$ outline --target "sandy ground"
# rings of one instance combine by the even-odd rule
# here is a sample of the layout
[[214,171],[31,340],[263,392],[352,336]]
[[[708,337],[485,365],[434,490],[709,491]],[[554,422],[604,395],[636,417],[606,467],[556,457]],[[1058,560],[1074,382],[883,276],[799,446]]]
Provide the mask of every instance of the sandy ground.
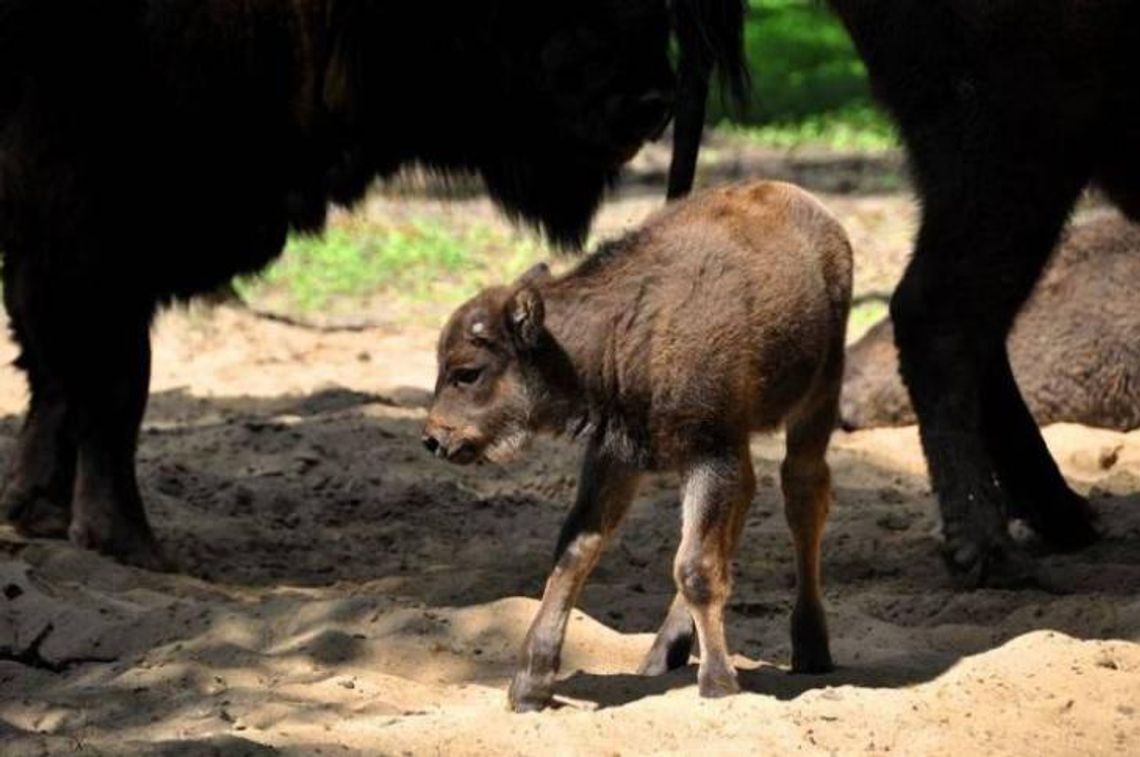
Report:
[[[432,460],[419,446],[419,430],[434,369],[433,332],[418,328],[330,333],[284,325],[229,308],[170,312],[157,325],[154,392],[141,444],[140,477],[155,531],[179,572],[159,575],[131,569],[57,542],[28,542],[0,528],[0,752],[6,755],[53,753],[254,754],[277,749],[290,754],[610,754],[653,753],[1138,754],[1140,741],[1140,436],[1066,426],[1048,428],[1048,439],[1070,480],[1093,496],[1106,538],[1082,554],[1039,558],[1045,589],[953,591],[937,555],[937,522],[914,429],[836,434],[831,457],[838,492],[825,543],[826,595],[837,673],[812,678],[787,674],[793,557],[777,494],[781,439],[758,437],[752,449],[760,483],[737,564],[728,633],[746,694],[714,702],[697,698],[694,665],[657,679],[632,675],[673,593],[669,569],[680,523],[674,480],[648,480],[619,540],[596,570],[570,626],[557,710],[518,717],[505,711],[505,685],[543,583],[558,525],[574,492],[576,452],[564,442],[540,442],[519,465],[457,469]],[[909,199],[829,197],[861,251],[861,289],[870,292],[874,265],[898,273],[914,215]],[[21,377],[0,369],[0,457],[10,451],[24,400]],[[602,228],[616,229],[640,217],[645,207],[620,203],[607,211]]]

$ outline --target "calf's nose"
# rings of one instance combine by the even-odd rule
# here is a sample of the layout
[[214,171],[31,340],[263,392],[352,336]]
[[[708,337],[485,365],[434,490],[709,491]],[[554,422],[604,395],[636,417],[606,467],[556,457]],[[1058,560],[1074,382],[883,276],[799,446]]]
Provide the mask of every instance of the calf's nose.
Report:
[[451,451],[449,448],[454,445],[453,430],[449,426],[430,418],[424,427],[421,439],[426,450],[437,458],[446,459]]

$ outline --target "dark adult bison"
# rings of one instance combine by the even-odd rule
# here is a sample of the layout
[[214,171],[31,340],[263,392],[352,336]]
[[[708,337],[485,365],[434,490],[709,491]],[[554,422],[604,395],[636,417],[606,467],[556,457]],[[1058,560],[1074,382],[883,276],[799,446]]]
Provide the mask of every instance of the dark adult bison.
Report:
[[[1140,226],[1111,213],[1073,226],[1049,264],[1032,295],[1018,315],[1008,339],[1010,362],[1023,396],[1037,424],[1072,422],[1127,431],[1140,427],[1140,310],[1137,306],[1135,285],[1140,279]],[[881,321],[847,351],[841,418],[846,429],[904,425],[916,422],[912,408],[898,372],[898,360],[890,318]]]
[[876,95],[898,122],[924,208],[915,253],[891,306],[903,375],[920,422],[922,441],[942,510],[948,564],[972,584],[1014,566],[1005,515],[1017,507],[1044,538],[1061,550],[1080,547],[1095,538],[1088,504],[1068,487],[1047,450],[1015,383],[1005,343],[1013,319],[1032,289],[1080,191],[1095,180],[1128,215],[1140,218],[1140,87],[1137,64],[1140,47],[1140,4],[1133,0],[829,0],[849,30],[868,68]]
[[[236,274],[259,270],[281,251],[288,230],[319,230],[329,202],[353,203],[371,182],[413,162],[439,172],[478,174],[498,204],[513,217],[538,225],[557,243],[581,241],[601,197],[622,164],[663,127],[678,96],[678,156],[670,193],[682,193],[691,178],[709,73],[717,66],[736,91],[742,89],[742,8],[739,0],[623,0],[440,2],[385,2],[373,0],[0,0],[0,239],[6,304],[31,388],[31,406],[8,472],[3,504],[10,519],[28,534],[57,536],[140,565],[160,563],[136,483],[134,456],[149,381],[149,323],[160,303],[213,289]],[[667,57],[673,25],[680,47],[679,83]]]

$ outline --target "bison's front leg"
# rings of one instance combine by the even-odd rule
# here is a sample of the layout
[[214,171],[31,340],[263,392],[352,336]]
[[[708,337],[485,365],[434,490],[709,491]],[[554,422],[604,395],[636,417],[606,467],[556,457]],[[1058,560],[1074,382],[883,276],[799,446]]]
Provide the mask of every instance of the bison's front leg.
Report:
[[70,518],[70,503],[74,481],[75,449],[69,433],[66,402],[61,395],[36,389],[33,384],[30,406],[8,468],[3,494],[3,509],[6,517],[20,533],[30,537],[59,538],[66,536]]
[[586,453],[580,478],[576,503],[563,526],[556,551],[554,568],[547,581],[539,611],[526,636],[518,669],[509,688],[509,702],[512,709],[519,712],[543,709],[552,699],[554,678],[558,670],[569,615],[588,576],[600,557],[605,545],[627,511],[635,493],[638,477],[634,469],[603,456],[592,443]]
[[75,449],[72,424],[64,387],[50,360],[51,352],[50,330],[45,328],[45,320],[54,315],[37,284],[37,268],[11,250],[3,268],[4,302],[9,315],[13,334],[22,351],[16,364],[26,372],[30,391],[29,409],[7,469],[2,498],[4,514],[22,534],[35,537],[65,537],[70,519],[70,505],[74,483]]
[[99,324],[102,333],[89,335],[102,348],[95,352],[77,345],[76,352],[86,358],[86,370],[70,382],[75,416],[78,459],[69,535],[76,544],[113,556],[124,562],[151,569],[160,569],[164,566],[145,514],[135,472],[135,458],[138,434],[146,405],[150,373],[149,308],[124,307]]
[[[1007,475],[1018,469],[1040,472],[1046,451],[1038,445],[1037,431],[1011,403],[1017,388],[985,380],[989,366],[1002,357],[1002,347],[1015,316],[1040,274],[1081,184],[1078,176],[1048,162],[1056,153],[1027,154],[1025,144],[1002,145],[993,135],[986,135],[995,150],[958,157],[961,135],[953,134],[942,144],[911,145],[925,202],[923,220],[914,256],[891,304],[902,373],[919,420],[923,447],[941,508],[948,566],[969,585],[1023,578],[1012,553],[1006,524],[1007,502],[997,479],[1000,472],[992,450],[999,448],[1033,453],[1027,459],[1007,459]],[[992,399],[1004,409],[987,423],[982,397],[996,386],[1002,391]]]
[[35,289],[34,268],[11,252],[3,268],[4,302],[10,318],[13,335],[20,346],[21,354],[16,364],[26,372],[31,396],[29,409],[8,466],[3,488],[2,503],[5,516],[20,532],[32,537],[64,537],[67,533],[74,476],[75,450],[64,388],[46,358],[46,348],[36,327],[44,315],[36,309],[41,293]]
[[[23,535],[45,538],[66,538],[70,517],[70,504],[74,482],[75,450],[70,427],[66,400],[60,388],[28,366],[31,395],[29,410],[8,466],[2,497],[2,505],[5,516]],[[21,364],[30,363],[25,352]]]

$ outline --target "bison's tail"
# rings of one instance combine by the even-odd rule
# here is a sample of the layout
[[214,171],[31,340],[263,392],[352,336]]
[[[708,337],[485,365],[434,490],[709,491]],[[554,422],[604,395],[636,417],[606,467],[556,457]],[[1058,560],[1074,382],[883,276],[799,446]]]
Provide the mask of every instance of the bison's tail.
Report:
[[677,100],[674,121],[674,148],[668,183],[668,197],[672,199],[686,195],[692,187],[705,117],[711,77],[715,71],[719,77],[723,90],[741,105],[747,100],[750,87],[744,47],[744,26],[746,10],[744,0],[670,0],[672,18],[679,49]]

